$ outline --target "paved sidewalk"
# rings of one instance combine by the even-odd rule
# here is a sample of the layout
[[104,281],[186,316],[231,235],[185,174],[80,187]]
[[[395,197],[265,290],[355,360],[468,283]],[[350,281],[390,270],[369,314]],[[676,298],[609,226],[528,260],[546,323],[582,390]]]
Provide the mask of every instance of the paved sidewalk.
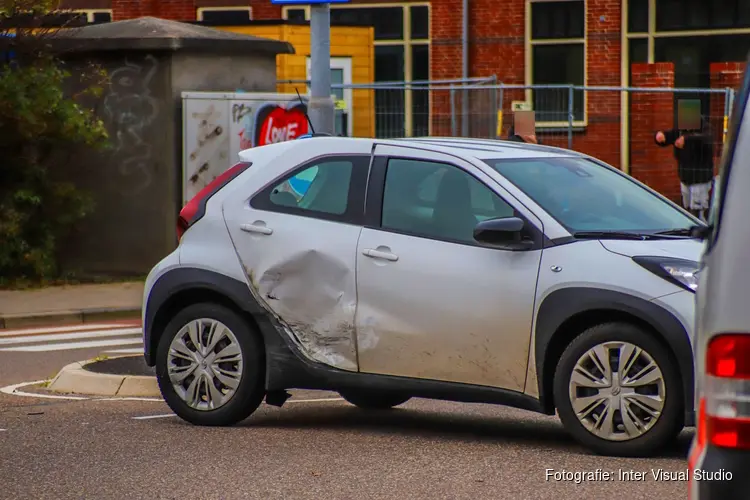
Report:
[[123,283],[76,285],[58,286],[32,290],[10,291],[0,290],[0,328],[22,328],[28,326],[45,325],[53,323],[76,323],[121,318],[131,318],[139,316],[142,303],[143,282],[125,282]]

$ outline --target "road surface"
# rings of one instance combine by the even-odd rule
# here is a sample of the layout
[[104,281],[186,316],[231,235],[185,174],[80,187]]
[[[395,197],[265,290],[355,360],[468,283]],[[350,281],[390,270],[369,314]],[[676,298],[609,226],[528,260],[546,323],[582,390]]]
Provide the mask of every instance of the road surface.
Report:
[[[180,421],[160,400],[45,399],[0,393],[0,498],[19,499],[319,499],[457,499],[590,500],[614,497],[630,499],[686,499],[687,483],[682,480],[654,480],[659,471],[684,471],[692,431],[687,431],[660,456],[650,459],[619,459],[593,456],[573,443],[555,418],[491,405],[463,404],[415,399],[392,411],[369,413],[349,405],[332,392],[297,391],[282,409],[263,405],[256,414],[235,428],[197,428]],[[129,353],[141,348],[138,326],[133,324],[94,325],[86,329],[40,329],[27,333],[0,331],[0,387],[50,378],[64,365],[101,355]],[[584,482],[575,483],[574,472],[589,474]],[[644,473],[643,477],[621,477],[622,471]],[[570,480],[554,480],[564,472]]]

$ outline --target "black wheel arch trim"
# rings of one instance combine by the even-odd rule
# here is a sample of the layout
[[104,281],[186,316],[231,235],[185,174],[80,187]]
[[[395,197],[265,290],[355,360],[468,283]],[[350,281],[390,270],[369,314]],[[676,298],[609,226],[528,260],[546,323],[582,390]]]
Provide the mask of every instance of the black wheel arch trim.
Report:
[[694,404],[694,371],[692,347],[687,332],[679,320],[669,311],[653,302],[624,293],[605,289],[589,287],[572,287],[555,290],[544,298],[538,310],[534,342],[536,374],[540,401],[545,413],[554,414],[553,396],[545,380],[553,375],[557,361],[546,357],[557,333],[564,335],[568,334],[561,329],[565,323],[583,314],[595,312],[625,313],[651,326],[661,337],[671,350],[678,365],[683,382],[683,390],[685,401],[686,425],[692,425]]
[[502,404],[541,413],[542,409],[538,399],[515,391],[476,385],[353,372],[339,369],[311,360],[305,356],[283,330],[283,326],[256,301],[247,283],[219,273],[198,268],[180,267],[169,271],[160,276],[150,289],[145,307],[144,324],[144,357],[149,366],[155,366],[155,351],[159,336],[158,327],[166,322],[154,323],[161,309],[170,305],[170,298],[181,292],[189,291],[219,294],[240,310],[252,317],[263,338],[266,358],[266,390],[269,394],[291,389],[338,390],[367,388],[371,390],[394,391],[412,396],[452,401]]

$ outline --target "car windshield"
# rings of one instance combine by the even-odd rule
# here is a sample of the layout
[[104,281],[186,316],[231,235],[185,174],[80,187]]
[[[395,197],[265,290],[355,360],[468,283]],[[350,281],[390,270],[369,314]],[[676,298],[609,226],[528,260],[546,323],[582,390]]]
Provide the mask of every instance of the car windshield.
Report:
[[640,234],[671,233],[676,236],[688,236],[688,230],[699,222],[614,169],[599,164],[587,158],[556,157],[552,158],[518,159],[499,159],[485,160],[491,167],[520,189],[571,232],[630,232]]

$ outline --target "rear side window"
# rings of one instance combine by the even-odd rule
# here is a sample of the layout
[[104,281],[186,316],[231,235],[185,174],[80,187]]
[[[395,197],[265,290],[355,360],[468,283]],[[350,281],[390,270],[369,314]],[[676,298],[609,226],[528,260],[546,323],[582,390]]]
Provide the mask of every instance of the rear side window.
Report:
[[364,196],[370,160],[370,155],[349,155],[323,157],[306,163],[274,181],[251,200],[251,206],[256,209],[293,215],[360,224],[364,210]]

